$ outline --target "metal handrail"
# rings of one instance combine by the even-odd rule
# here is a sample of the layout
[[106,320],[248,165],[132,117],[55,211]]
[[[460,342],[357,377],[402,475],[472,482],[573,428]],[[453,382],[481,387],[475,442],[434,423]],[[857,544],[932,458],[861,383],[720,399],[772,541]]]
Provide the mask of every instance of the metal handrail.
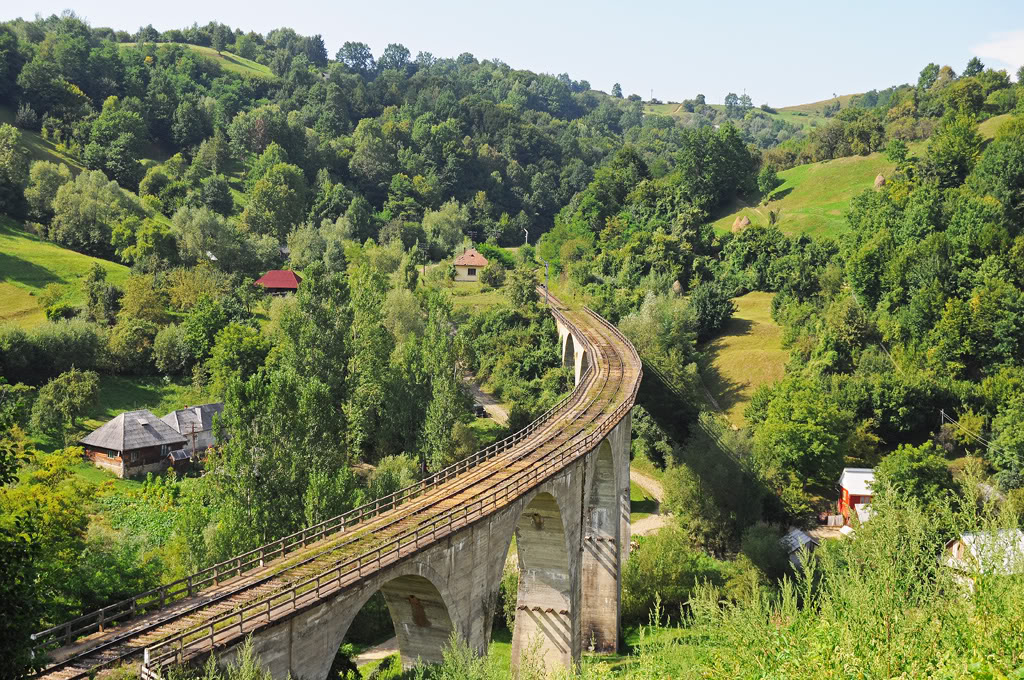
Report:
[[[567,408],[584,393],[592,366],[587,368],[574,390],[525,427],[464,459],[444,468],[422,480],[346,512],[200,570],[182,578],[146,591],[36,633],[30,636],[37,650],[69,643],[81,635],[103,630],[104,625],[133,618],[143,613],[160,609],[171,603],[194,595],[208,586],[219,585],[220,581],[264,567],[267,561],[285,554],[296,547],[304,547],[320,540],[330,533],[345,531],[446,483],[453,478],[515,446],[537,430],[560,411]],[[551,308],[551,312],[579,335],[579,330],[558,310]]]
[[[178,633],[145,649],[144,669],[174,661],[184,662],[185,652],[198,644],[213,644],[219,630],[233,629],[236,624],[240,633],[245,633],[245,623],[254,619],[271,621],[275,610],[286,607],[296,610],[309,604],[298,599],[315,590],[315,600],[319,600],[324,589],[334,590],[344,586],[343,579],[354,574],[356,579],[361,578],[364,566],[375,564],[380,569],[385,558],[401,558],[404,539],[408,548],[418,549],[420,539],[428,536],[433,543],[438,537],[438,526],[442,538],[455,530],[483,517],[489,507],[491,511],[501,507],[499,497],[505,502],[520,495],[523,487],[531,488],[547,480],[567,464],[592,449],[595,440],[598,444],[634,404],[642,377],[642,364],[634,347],[620,331],[590,309],[584,309],[611,331],[629,350],[640,369],[628,396],[597,429],[576,443],[531,467],[518,472],[506,483],[486,496],[447,511],[429,521],[353,558],[335,565],[330,569],[280,592],[237,610],[217,617],[195,628]],[[199,631],[209,631],[204,635],[186,642],[186,638],[196,635]],[[559,314],[577,332],[576,326]],[[237,624],[231,621],[237,617]]]

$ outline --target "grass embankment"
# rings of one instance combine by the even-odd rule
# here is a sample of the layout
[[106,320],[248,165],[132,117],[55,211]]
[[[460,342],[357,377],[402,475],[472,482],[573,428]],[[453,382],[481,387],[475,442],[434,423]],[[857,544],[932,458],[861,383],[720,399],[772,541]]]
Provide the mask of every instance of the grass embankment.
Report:
[[[837,236],[847,230],[846,215],[852,198],[873,186],[877,175],[889,176],[896,166],[887,160],[884,153],[878,152],[863,156],[854,156],[798,166],[778,173],[783,182],[773,193],[768,205],[762,205],[758,199],[751,201],[737,200],[713,221],[713,226],[718,233],[729,232],[735,220],[745,214],[753,224],[767,225],[769,220],[768,213],[774,210],[778,215],[777,226],[787,235],[806,234],[813,236]],[[985,140],[990,140],[1009,115],[1002,115],[988,119],[979,125],[979,132]],[[912,155],[921,156],[927,152],[927,140],[909,144]]]
[[83,422],[85,428],[94,429],[123,412],[141,409],[149,410],[158,417],[162,417],[171,411],[183,408],[188,405],[193,405],[210,402],[211,395],[199,392],[187,382],[177,382],[157,377],[149,377],[100,375],[99,399],[96,407],[89,412]]
[[476,313],[488,308],[508,301],[507,297],[501,289],[485,288],[480,282],[459,282],[455,281],[449,289],[452,296],[452,302],[454,310],[464,310],[472,313]]
[[119,264],[75,252],[44,240],[22,229],[20,225],[8,217],[0,217],[0,321],[11,321],[27,328],[44,323],[46,319],[35,298],[47,284],[55,283],[68,286],[68,303],[81,306],[85,302],[81,281],[96,262],[107,271],[107,282],[121,284],[129,274],[129,268]]
[[[276,78],[268,66],[256,62],[225,51],[220,53],[209,47],[180,43],[157,43],[158,46],[174,44],[179,44],[219,64],[224,70],[233,72],[243,76],[270,79]],[[134,46],[138,43],[120,43],[121,48]]]
[[771,293],[753,292],[734,299],[737,310],[718,336],[704,345],[701,350],[708,356],[701,373],[704,383],[714,399],[732,424],[742,428],[746,423],[743,413],[754,392],[760,385],[777,381],[783,377],[788,355],[781,342],[781,328],[771,319]]

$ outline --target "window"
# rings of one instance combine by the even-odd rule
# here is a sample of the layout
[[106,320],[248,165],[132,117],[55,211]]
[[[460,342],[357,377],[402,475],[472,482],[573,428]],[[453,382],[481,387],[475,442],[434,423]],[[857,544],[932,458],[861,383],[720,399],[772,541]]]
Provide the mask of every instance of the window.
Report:
[[468,268],[467,274],[470,276],[472,276],[476,275],[476,269],[474,268]]
[[137,451],[132,451],[130,457],[130,461],[132,462],[136,462],[137,460]]
[[107,451],[106,453],[107,457],[112,458],[114,458],[118,457],[118,453],[114,451]]

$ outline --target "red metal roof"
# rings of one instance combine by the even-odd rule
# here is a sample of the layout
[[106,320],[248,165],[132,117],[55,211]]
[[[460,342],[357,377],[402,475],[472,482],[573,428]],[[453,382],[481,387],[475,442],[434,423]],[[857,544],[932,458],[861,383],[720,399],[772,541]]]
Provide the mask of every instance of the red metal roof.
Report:
[[467,250],[455,259],[454,264],[459,266],[480,267],[486,267],[488,260],[480,253],[475,249],[472,248]]
[[301,281],[301,277],[295,273],[289,270],[271,270],[254,282],[255,284],[274,289],[297,289],[298,285]]

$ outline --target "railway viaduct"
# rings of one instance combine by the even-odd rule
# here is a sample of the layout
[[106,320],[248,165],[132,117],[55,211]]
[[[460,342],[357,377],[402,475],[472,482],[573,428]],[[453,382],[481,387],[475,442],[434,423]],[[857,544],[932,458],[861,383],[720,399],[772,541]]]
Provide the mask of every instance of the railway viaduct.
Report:
[[564,365],[574,366],[576,387],[568,397],[523,430],[404,490],[182,579],[32,636],[52,662],[39,676],[63,680],[85,677],[103,666],[141,662],[140,675],[151,680],[165,677],[168,667],[201,661],[214,651],[222,664],[232,658],[241,642],[250,635],[262,662],[274,676],[323,680],[356,614],[371,595],[381,590],[393,621],[404,666],[438,662],[453,632],[480,653],[487,652],[504,563],[514,536],[520,573],[512,651],[514,665],[526,648],[536,649],[549,669],[571,666],[584,650],[616,652],[620,626],[621,570],[629,548],[629,455],[632,408],[642,375],[641,362],[634,348],[619,331],[588,309],[571,309],[552,298],[550,307],[556,321]]

